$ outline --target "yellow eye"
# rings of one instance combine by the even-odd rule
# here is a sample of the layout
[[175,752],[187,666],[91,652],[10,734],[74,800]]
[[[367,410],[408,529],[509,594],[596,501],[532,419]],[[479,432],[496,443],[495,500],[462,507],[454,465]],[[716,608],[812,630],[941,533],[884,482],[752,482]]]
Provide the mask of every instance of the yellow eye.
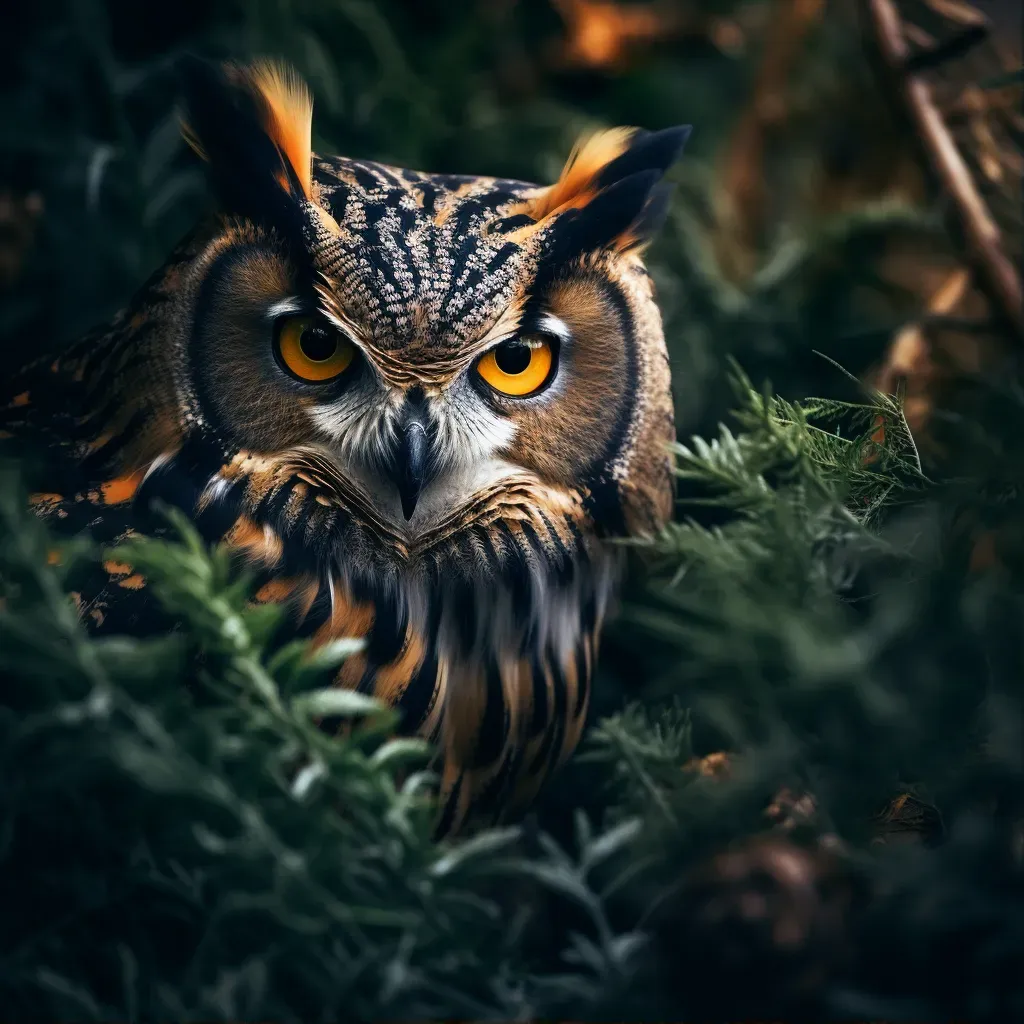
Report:
[[320,324],[310,317],[290,317],[280,322],[277,343],[280,360],[288,371],[303,381],[321,383],[334,379],[348,369],[356,355],[356,346],[340,332]]
[[505,395],[521,397],[535,392],[547,382],[551,374],[554,358],[551,341],[539,335],[529,335],[506,341],[485,354],[477,365],[477,372],[492,388]]

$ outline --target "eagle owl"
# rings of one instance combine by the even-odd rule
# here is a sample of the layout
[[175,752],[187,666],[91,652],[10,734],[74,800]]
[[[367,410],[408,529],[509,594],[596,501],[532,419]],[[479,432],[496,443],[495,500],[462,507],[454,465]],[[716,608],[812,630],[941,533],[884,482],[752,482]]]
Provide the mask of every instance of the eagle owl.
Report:
[[[256,578],[255,600],[284,603],[290,637],[363,637],[364,649],[341,666],[334,683],[373,695],[398,709],[405,729],[431,739],[439,752],[442,834],[471,822],[498,821],[524,807],[577,743],[588,706],[588,688],[617,565],[615,539],[657,529],[672,512],[670,446],[674,433],[668,360],[652,283],[640,257],[667,210],[666,171],[679,155],[690,129],[604,131],[578,144],[556,183],[546,187],[487,177],[423,173],[364,160],[312,154],[310,93],[292,70],[274,63],[217,66],[194,59],[183,68],[183,132],[206,165],[218,211],[186,238],[116,318],[58,355],[33,360],[0,398],[0,432],[45,456],[45,479],[30,501],[60,533],[86,532],[105,545],[153,527],[155,500],[184,509],[207,541],[229,545]],[[108,560],[75,593],[83,621],[92,629],[139,633],[157,627],[159,615],[141,574]]]

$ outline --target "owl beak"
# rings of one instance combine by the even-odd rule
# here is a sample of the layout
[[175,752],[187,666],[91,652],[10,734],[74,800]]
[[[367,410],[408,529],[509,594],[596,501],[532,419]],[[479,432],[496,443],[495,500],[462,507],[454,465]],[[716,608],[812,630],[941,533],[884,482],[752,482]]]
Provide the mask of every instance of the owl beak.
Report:
[[397,481],[404,516],[407,521],[412,517],[423,485],[427,451],[427,437],[424,425],[414,421],[408,425],[403,433],[398,454]]
[[398,444],[394,464],[394,476],[397,486],[405,519],[410,521],[425,482],[429,453],[428,422],[421,402],[411,400],[406,402],[398,427]]

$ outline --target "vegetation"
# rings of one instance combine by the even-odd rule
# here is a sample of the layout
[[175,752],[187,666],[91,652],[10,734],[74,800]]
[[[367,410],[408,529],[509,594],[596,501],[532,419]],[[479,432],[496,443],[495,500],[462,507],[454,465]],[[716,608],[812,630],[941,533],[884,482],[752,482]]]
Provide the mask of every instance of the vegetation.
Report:
[[[618,3],[617,46],[594,49],[584,25],[599,3],[189,2],[151,11],[116,0],[66,0],[53,9],[20,8],[20,52],[5,63],[1,123],[0,335],[8,364],[67,341],[114,311],[187,229],[207,202],[202,176],[177,138],[172,67],[177,53],[280,54],[297,63],[316,92],[316,147],[433,169],[552,179],[578,131],[596,123],[695,124],[668,229],[651,254],[676,376],[680,502],[676,523],[630,548],[635,565],[605,643],[589,732],[581,750],[522,824],[434,845],[425,748],[392,735],[391,714],[359,696],[322,689],[328,670],[354,651],[346,641],[313,655],[298,645],[268,654],[274,609],[246,607],[248,584],[177,519],[170,539],[135,541],[130,556],[183,626],[162,639],[89,638],[64,583],[75,560],[105,557],[81,543],[60,550],[26,509],[23,466],[4,464],[0,478],[0,998],[11,1019],[577,1019],[1015,1019],[1024,1015],[1024,655],[1023,400],[1010,326],[964,268],[961,245],[845,3]],[[347,738],[325,737],[314,721],[325,712],[359,720]],[[1010,255],[1019,255],[1016,224],[999,219]]]

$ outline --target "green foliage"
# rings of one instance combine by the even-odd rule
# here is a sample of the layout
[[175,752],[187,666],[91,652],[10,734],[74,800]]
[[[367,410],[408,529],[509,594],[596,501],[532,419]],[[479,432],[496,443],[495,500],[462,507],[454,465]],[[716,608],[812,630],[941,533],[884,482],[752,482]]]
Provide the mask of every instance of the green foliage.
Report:
[[[5,687],[0,744],[4,781],[0,810],[4,917],[0,958],[0,990],[9,1014],[20,1019],[366,1019],[374,1017],[515,1016],[531,1007],[516,918],[502,890],[528,878],[567,892],[603,923],[598,899],[585,888],[585,872],[623,840],[614,834],[585,839],[580,868],[553,844],[531,861],[517,853],[515,831],[494,831],[451,849],[431,842],[434,810],[422,743],[390,736],[391,714],[364,696],[315,688],[356,645],[344,639],[313,654],[294,644],[268,657],[265,644],[277,610],[247,606],[247,580],[233,577],[225,552],[208,553],[185,522],[176,518],[179,540],[136,540],[123,550],[183,625],[180,631],[156,641],[87,638],[61,581],[73,559],[90,553],[65,549],[60,565],[48,565],[49,537],[31,516],[17,480],[7,471],[0,494],[0,671]],[[605,926],[604,946],[579,945],[578,986],[626,954]],[[358,720],[347,737],[328,736],[315,723],[324,714]]]
[[[392,716],[364,697],[319,688],[328,671],[356,648],[347,640],[312,654],[299,642],[268,653],[277,610],[247,606],[250,588],[221,550],[208,551],[179,516],[174,540],[137,539],[110,555],[131,561],[182,627],[158,641],[86,636],[63,584],[69,564],[96,554],[72,543],[55,564],[45,529],[28,514],[15,476],[0,488],[0,670],[5,692],[0,738],[5,784],[0,809],[4,919],[0,957],[0,992],[17,1016],[319,1019],[457,1016],[487,1018],[669,1014],[704,1005],[700,976],[687,976],[664,943],[651,947],[650,917],[685,869],[729,842],[768,829],[765,809],[783,787],[814,796],[792,836],[836,835],[856,869],[890,894],[865,925],[922,946],[922,970],[908,985],[920,1013],[942,1004],[926,982],[932,940],[972,926],[924,901],[923,883],[991,905],[996,874],[975,870],[1004,840],[970,838],[960,853],[918,851],[914,871],[870,845],[872,817],[902,786],[940,803],[954,823],[982,786],[998,794],[1024,781],[1018,652],[999,635],[1007,606],[1024,610],[1013,586],[969,579],[937,557],[941,525],[926,544],[906,545],[904,516],[921,535],[944,488],[923,478],[897,404],[790,403],[753,390],[739,378],[739,430],[679,448],[680,479],[706,488],[692,507],[730,513],[714,528],[684,519],[644,543],[655,573],[643,600],[626,605],[624,626],[640,631],[636,650],[664,649],[643,701],[595,721],[580,755],[528,829],[500,829],[435,846],[428,753],[419,742],[391,737]],[[995,936],[977,955],[1013,956],[1008,904],[998,904]],[[732,753],[722,778],[694,771],[691,756],[724,746]],[[851,991],[872,993],[870,974],[827,992],[826,1008],[839,1006]],[[316,726],[323,714],[352,719],[351,733],[330,736]],[[999,657],[984,679],[970,669],[986,654]],[[995,980],[963,998],[1004,993]],[[888,423],[885,441],[871,440],[879,415]],[[905,921],[899,908],[922,905]]]

